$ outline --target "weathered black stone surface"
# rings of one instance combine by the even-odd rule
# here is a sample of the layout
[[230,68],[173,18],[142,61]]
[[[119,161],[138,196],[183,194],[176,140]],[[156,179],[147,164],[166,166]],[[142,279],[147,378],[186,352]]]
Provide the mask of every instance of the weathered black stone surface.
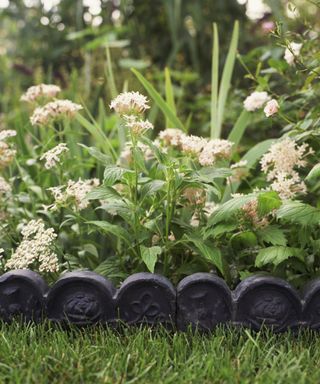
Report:
[[111,282],[96,273],[88,271],[76,271],[66,273],[56,282],[49,292],[47,300],[47,314],[49,319],[56,322],[71,323],[79,325],[89,325],[97,323],[115,322],[116,316],[113,297],[115,290]]
[[262,325],[269,327],[278,332],[283,331],[289,328],[294,328],[298,326],[301,316],[301,301],[299,295],[289,283],[281,279],[273,277],[254,276],[248,278],[240,283],[234,291],[234,296],[236,307],[235,320],[237,324],[252,328],[256,330],[260,329]]
[[164,277],[159,275],[148,273],[137,273],[126,279],[117,293],[116,304],[118,313],[121,320],[129,324],[145,324],[154,325],[159,323],[170,326],[175,323],[176,311],[176,292],[170,281]]
[[303,296],[304,300],[303,309],[303,316],[302,316],[304,324],[312,329],[319,330],[320,328],[320,279],[316,279],[308,284],[304,289]]
[[7,322],[11,322],[14,318],[21,319],[25,321],[32,321],[39,322],[42,318],[44,314],[45,303],[44,296],[48,290],[48,287],[44,280],[36,273],[29,270],[15,270],[3,274],[0,278],[0,318]]
[[301,295],[286,281],[273,277],[253,276],[243,281],[232,292],[221,278],[209,273],[197,273],[184,278],[175,289],[167,278],[159,275],[148,273],[138,273],[131,276],[124,281],[119,290],[116,290],[110,281],[93,272],[87,271],[76,271],[63,274],[50,289],[39,275],[29,270],[17,270],[3,274],[0,278],[0,318],[7,322],[17,319],[40,322],[45,316],[52,321],[64,324],[72,323],[81,326],[99,323],[113,325],[122,322],[132,325],[144,324],[149,325],[161,324],[185,331],[189,327],[203,331],[211,331],[219,324],[231,324],[248,327],[258,331],[263,326],[267,326],[278,332],[302,326],[320,330],[320,278],[308,284]]
[[197,273],[183,279],[179,284],[177,288],[177,325],[180,330],[185,330],[190,326],[194,329],[209,331],[213,330],[218,324],[230,322],[232,318],[232,301],[231,292],[224,280],[212,274],[206,273]]

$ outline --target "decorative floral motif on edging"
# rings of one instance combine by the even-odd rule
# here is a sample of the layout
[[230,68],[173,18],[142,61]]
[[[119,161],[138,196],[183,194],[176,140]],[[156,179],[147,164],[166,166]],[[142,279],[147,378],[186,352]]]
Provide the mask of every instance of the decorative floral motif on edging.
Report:
[[115,324],[120,320],[131,325],[140,324],[156,325],[160,323],[168,326],[172,325],[181,330],[185,330],[189,327],[205,331],[211,331],[219,324],[230,324],[243,326],[258,330],[264,325],[278,332],[299,327],[309,327],[313,329],[320,329],[320,278],[307,285],[301,294],[285,281],[274,277],[253,276],[243,281],[232,292],[221,278],[209,273],[197,273],[189,276],[182,280],[175,289],[169,280],[162,276],[149,273],[137,273],[126,279],[117,291],[110,281],[93,272],[87,271],[76,271],[63,274],[50,289],[45,282],[38,274],[28,270],[14,270],[6,273],[0,277],[0,317],[3,321],[10,322],[16,319],[39,322],[46,316],[49,320],[66,324],[71,323],[79,325],[106,324]]

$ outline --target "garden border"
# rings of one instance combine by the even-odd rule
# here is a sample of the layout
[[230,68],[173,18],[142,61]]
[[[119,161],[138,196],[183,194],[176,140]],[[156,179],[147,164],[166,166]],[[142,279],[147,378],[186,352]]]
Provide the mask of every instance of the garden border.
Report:
[[258,330],[264,325],[271,328],[276,332],[303,327],[320,330],[320,279],[311,281],[300,294],[287,282],[279,278],[262,276],[253,276],[243,280],[232,292],[224,281],[214,274],[204,273],[196,273],[185,278],[175,288],[168,279],[160,275],[148,273],[133,274],[124,281],[118,290],[109,280],[93,272],[87,271],[77,271],[64,273],[51,288],[38,274],[29,270],[14,270],[0,276],[0,318],[6,322],[10,322],[17,317],[30,321],[39,322],[45,318],[55,323],[66,324],[72,323],[81,326],[101,323],[115,326],[119,322],[135,325],[145,324],[152,325],[162,324],[169,327],[173,327],[183,331],[190,327],[204,331],[211,331],[219,324],[231,324],[237,326],[243,326]]

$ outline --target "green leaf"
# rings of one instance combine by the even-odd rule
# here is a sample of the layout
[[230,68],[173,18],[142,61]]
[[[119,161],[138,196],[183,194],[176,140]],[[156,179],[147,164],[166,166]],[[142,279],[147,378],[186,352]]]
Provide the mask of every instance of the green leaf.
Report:
[[215,133],[214,137],[220,138],[221,134],[221,130],[223,121],[225,105],[228,93],[231,85],[231,81],[237,50],[239,34],[239,22],[235,20],[231,41],[228,53],[224,67],[220,84],[219,88],[218,109],[218,127]]
[[257,244],[257,236],[251,231],[246,231],[238,233],[237,233],[232,236],[230,240],[231,240],[232,246],[235,249],[243,250],[242,249],[255,247]]
[[133,171],[114,165],[112,165],[106,167],[104,173],[104,184],[110,186],[111,186],[117,181],[121,180],[122,176],[126,173],[133,173]]
[[204,240],[212,236],[215,238],[226,233],[231,232],[239,228],[238,224],[232,223],[223,223],[215,226],[206,230],[204,233]]
[[109,156],[105,154],[100,151],[95,147],[89,147],[81,143],[79,143],[79,145],[87,150],[90,155],[96,159],[101,163],[104,165],[108,165],[112,163],[112,158]]
[[284,246],[287,244],[287,240],[283,231],[279,227],[275,226],[268,226],[262,229],[261,229],[257,232],[260,240],[264,242],[269,243],[273,245],[279,245]]
[[288,222],[295,223],[304,226],[320,225],[320,209],[310,206],[312,205],[307,204],[297,201],[286,201],[282,205],[277,212],[277,218]]
[[210,133],[211,138],[215,138],[215,133],[218,129],[219,120],[218,119],[218,100],[219,78],[219,45],[218,28],[216,23],[213,23],[213,34],[212,57],[212,62],[211,85],[211,135]]
[[258,213],[260,217],[268,214],[274,210],[279,208],[281,206],[282,202],[280,198],[276,192],[274,191],[269,191],[263,193],[259,195],[257,199],[258,201]]
[[235,147],[239,144],[248,125],[251,118],[251,114],[247,111],[243,110],[237,120],[230,133],[228,137],[228,140],[234,143],[234,147]]
[[102,185],[104,186],[97,187],[93,189],[86,195],[86,199],[89,200],[97,200],[116,199],[121,199],[121,195],[114,189],[111,187],[106,186]]
[[94,124],[81,115],[82,114],[77,113],[75,117],[76,117],[77,121],[93,136],[95,140],[104,151],[111,154],[113,158],[117,158],[117,156],[109,139],[104,133],[100,127],[96,122]]
[[184,126],[180,120],[175,114],[174,112],[169,105],[156,90],[150,82],[141,74],[136,70],[132,68],[131,70],[135,75],[144,87],[154,101],[162,111],[167,119],[176,127],[184,131],[185,131],[185,127]]
[[123,228],[117,225],[115,225],[105,221],[88,221],[87,224],[96,226],[97,227],[104,232],[109,234],[113,236],[116,236],[123,240],[125,243],[131,247],[132,243],[132,238],[130,234]]
[[238,196],[240,197],[235,197],[223,204],[213,212],[208,221],[209,225],[213,225],[226,220],[231,219],[233,215],[247,203],[257,197],[256,196],[255,194],[247,194],[249,195]]
[[149,247],[149,248],[142,245],[141,247],[140,245],[141,256],[143,261],[151,273],[154,273],[155,264],[156,264],[159,255],[160,255],[162,251],[161,247],[157,246]]
[[315,178],[319,178],[320,174],[320,164],[316,164],[311,170],[306,177],[305,180],[309,181],[315,179]]
[[194,245],[196,249],[203,258],[217,267],[217,268],[224,276],[224,271],[223,266],[222,257],[221,253],[219,249],[211,245],[207,244],[201,239],[193,235],[185,235],[184,237],[188,240]]
[[[168,105],[171,109],[176,116],[177,114],[176,108],[175,106],[174,95],[169,68],[165,67],[165,87],[166,101]],[[166,119],[166,128],[174,128],[174,123],[172,122],[167,118]]]
[[304,252],[302,249],[283,246],[273,246],[261,249],[258,254],[255,262],[255,266],[259,268],[267,264],[272,264],[276,266],[291,257],[296,257],[304,261]]

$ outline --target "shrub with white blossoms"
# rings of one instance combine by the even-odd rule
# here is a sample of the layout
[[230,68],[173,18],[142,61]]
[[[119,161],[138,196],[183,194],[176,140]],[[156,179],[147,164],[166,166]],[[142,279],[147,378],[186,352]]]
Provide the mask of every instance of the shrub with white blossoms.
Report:
[[24,269],[32,267],[32,266],[36,268],[41,272],[57,272],[59,269],[59,263],[57,254],[52,250],[57,234],[55,233],[53,228],[46,228],[44,222],[41,220],[32,220],[23,226],[21,233],[23,238],[20,244],[5,265],[6,269]]

